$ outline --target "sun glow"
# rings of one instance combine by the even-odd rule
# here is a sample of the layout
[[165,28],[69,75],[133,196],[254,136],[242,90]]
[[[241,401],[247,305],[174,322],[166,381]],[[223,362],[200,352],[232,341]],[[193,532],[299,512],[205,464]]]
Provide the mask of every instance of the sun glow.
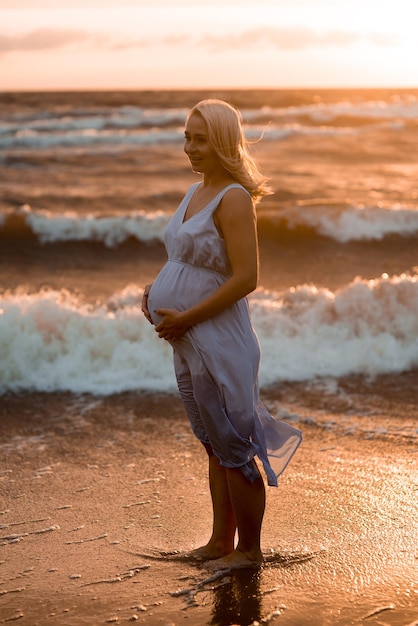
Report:
[[415,86],[417,82],[415,59],[418,53],[418,44],[412,20],[405,19],[402,0],[396,13],[389,5],[377,5],[374,1],[350,4],[308,1],[284,2],[279,6],[266,3],[235,6],[169,4],[148,6],[48,8],[45,1],[40,8],[0,9],[0,58],[3,89],[19,88],[112,87],[118,88],[236,86]]

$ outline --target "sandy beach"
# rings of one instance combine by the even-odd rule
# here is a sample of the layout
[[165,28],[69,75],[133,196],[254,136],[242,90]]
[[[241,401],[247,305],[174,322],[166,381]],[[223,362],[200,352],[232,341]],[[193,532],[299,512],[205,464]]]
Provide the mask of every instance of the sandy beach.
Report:
[[[296,422],[303,431],[304,442],[282,479],[278,490],[269,487],[262,545],[266,561],[261,569],[215,574],[181,558],[181,554],[207,540],[211,521],[205,457],[189,426],[177,396],[127,393],[105,398],[67,394],[7,394],[2,397],[0,427],[1,548],[0,623],[15,623],[30,626],[57,626],[135,623],[153,625],[233,625],[267,624],[327,626],[370,625],[407,626],[418,624],[418,530],[417,371],[396,378],[382,377],[368,383],[357,377],[342,380],[334,391],[324,383],[285,384],[265,392],[263,399],[273,414]],[[409,425],[411,437],[393,440],[398,426],[407,434]],[[355,417],[356,429],[349,419]]]

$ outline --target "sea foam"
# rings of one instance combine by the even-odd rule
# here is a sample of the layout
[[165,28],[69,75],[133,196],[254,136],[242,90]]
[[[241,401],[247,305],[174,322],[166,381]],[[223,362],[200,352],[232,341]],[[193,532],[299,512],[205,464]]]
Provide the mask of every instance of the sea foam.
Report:
[[[25,390],[86,392],[101,395],[131,390],[172,391],[176,388],[172,365],[171,347],[157,336],[153,328],[144,318],[139,307],[143,291],[135,285],[131,285],[102,305],[88,305],[69,292],[45,291],[32,295],[16,292],[3,294],[0,298],[0,392]],[[296,287],[281,293],[269,292],[260,288],[249,298],[253,323],[259,338],[262,352],[259,384],[263,386],[286,380],[299,381],[323,377],[337,377],[357,373],[373,376],[384,373],[397,373],[418,367],[418,275],[385,276],[369,281],[358,280],[335,292],[306,285]]]
[[[98,241],[109,247],[115,247],[131,237],[141,242],[163,241],[164,232],[171,215],[163,211],[135,211],[130,213],[104,217],[95,214],[81,215],[71,212],[56,214],[49,211],[33,211],[29,205],[24,205],[18,209],[0,215],[0,231],[6,231],[9,237],[15,236],[16,230],[23,231],[28,228],[41,243],[57,243],[65,241]],[[263,214],[263,218],[268,220],[272,226],[281,225],[290,230],[296,230],[300,227],[309,227],[318,235],[326,236],[340,243],[365,240],[379,240],[392,235],[415,237],[418,233],[418,208],[395,204],[391,206],[347,206],[343,208],[328,206],[295,206]]]
[[389,235],[414,236],[418,233],[418,207],[395,204],[389,206],[371,205],[367,206],[361,205],[348,205],[342,209],[330,206],[305,206],[291,207],[280,212],[280,219],[286,221],[288,228],[293,229],[299,226],[307,226],[312,228],[319,234],[330,238],[342,243],[364,240],[380,240]]
[[65,291],[50,291],[32,295],[18,293],[5,295],[0,298],[0,342],[2,358],[0,365],[0,391],[36,390],[49,392],[64,390],[80,393],[86,392],[105,395],[132,389],[169,390],[173,385],[169,344],[155,341],[154,333],[137,306],[125,305],[117,310],[114,306],[94,307],[82,303],[73,295]]
[[157,240],[162,241],[164,231],[171,215],[160,211],[135,211],[125,215],[103,217],[92,214],[81,216],[73,212],[66,212],[62,214],[55,214],[49,211],[33,211],[29,205],[24,205],[16,211],[11,211],[0,216],[0,229],[10,230],[8,223],[12,222],[12,228],[16,233],[16,228],[21,231],[28,227],[41,243],[56,243],[66,241],[99,241],[108,247],[113,247],[132,237],[143,242],[148,242]]

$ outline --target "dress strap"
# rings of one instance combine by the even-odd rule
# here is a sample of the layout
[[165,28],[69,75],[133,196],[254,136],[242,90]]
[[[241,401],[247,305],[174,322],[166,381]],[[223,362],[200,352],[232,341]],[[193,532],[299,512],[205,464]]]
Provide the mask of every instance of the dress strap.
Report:
[[233,188],[238,188],[242,190],[246,193],[251,197],[251,195],[248,191],[242,184],[238,183],[231,183],[220,191],[218,195],[222,198],[226,192]]
[[183,201],[188,201],[193,194],[197,188],[201,183],[199,182],[195,182],[197,183],[193,183],[187,190],[184,196]]
[[224,196],[229,190],[235,188],[243,190],[246,193],[251,197],[251,195],[241,184],[237,183],[233,183],[228,185],[219,192],[212,200],[209,204],[211,205],[213,211],[216,209]]

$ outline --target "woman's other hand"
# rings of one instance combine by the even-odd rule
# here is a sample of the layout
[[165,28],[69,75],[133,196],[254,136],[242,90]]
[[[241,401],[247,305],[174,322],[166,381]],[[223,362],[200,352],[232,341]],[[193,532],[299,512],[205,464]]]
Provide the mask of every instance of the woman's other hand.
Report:
[[144,291],[142,299],[142,311],[146,319],[153,325],[153,321],[151,317],[150,313],[148,309],[148,297],[150,289],[152,285],[153,284],[147,284],[144,289]]

